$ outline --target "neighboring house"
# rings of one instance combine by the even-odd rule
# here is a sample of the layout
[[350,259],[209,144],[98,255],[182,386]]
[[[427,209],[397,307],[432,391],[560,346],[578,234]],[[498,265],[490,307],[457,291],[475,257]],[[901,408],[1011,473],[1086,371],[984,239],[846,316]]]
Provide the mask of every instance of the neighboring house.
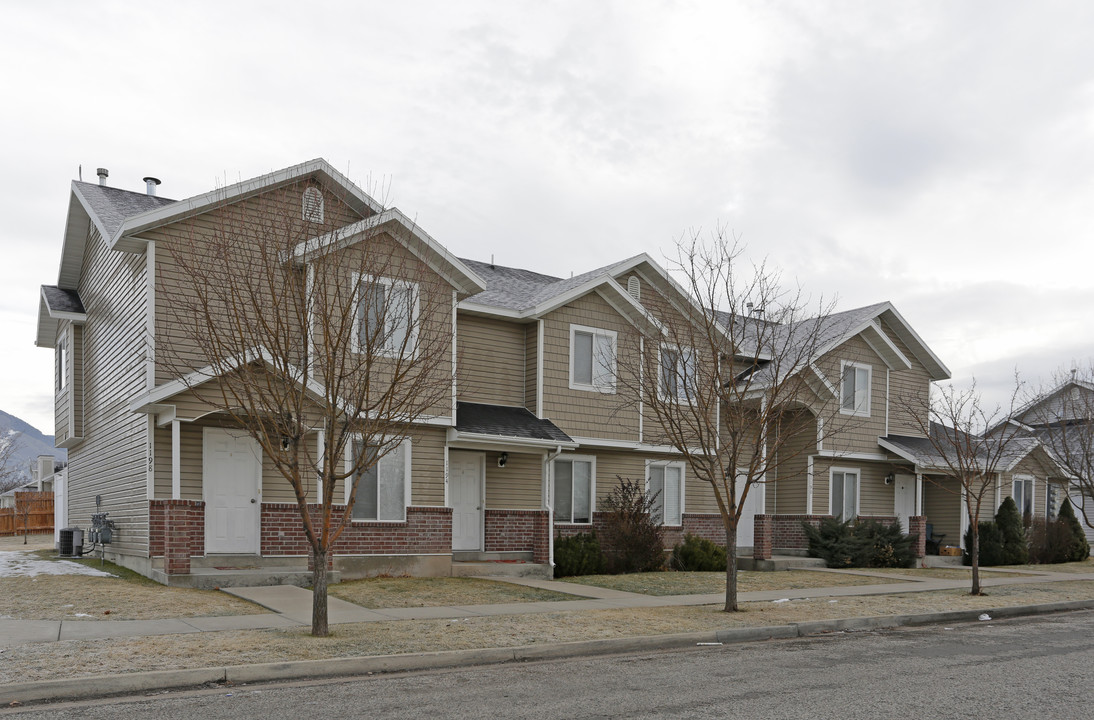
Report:
[[[446,409],[416,425],[409,439],[363,478],[366,499],[349,510],[354,517],[335,549],[334,569],[345,578],[377,573],[449,575],[464,560],[522,560],[550,571],[553,537],[591,530],[603,519],[598,509],[618,477],[641,479],[661,494],[657,512],[670,547],[690,532],[724,543],[724,529],[710,488],[694,480],[673,448],[650,442],[648,410],[624,394],[620,373],[637,364],[613,361],[617,353],[638,352],[638,327],[665,309],[693,303],[658,264],[643,254],[567,279],[455,257],[396,209],[385,210],[323,160],[315,160],[179,202],[155,196],[155,181],[141,194],[84,182],[72,182],[58,281],[42,288],[36,345],[55,349],[56,445],[69,450],[64,523],[87,527],[98,499],[117,527],[107,557],[163,582],[194,583],[203,569],[222,567],[306,567],[308,552],[292,491],[250,441],[192,391],[203,370],[180,378],[157,353],[174,331],[162,289],[174,276],[169,256],[156,250],[165,240],[225,224],[225,206],[257,209],[263,202],[298,203],[303,214],[319,212],[327,228],[378,231],[400,251],[423,259],[457,303],[450,312],[453,391]],[[800,462],[788,464],[751,498],[737,538],[741,547],[803,549],[801,522],[835,514],[921,523],[933,513],[924,467],[889,447],[917,435],[915,424],[892,398],[910,396],[925,407],[930,383],[950,374],[891,304],[883,303],[830,316],[833,339],[804,371],[820,390],[818,403],[839,403],[850,423],[836,430],[816,426],[799,440]]]

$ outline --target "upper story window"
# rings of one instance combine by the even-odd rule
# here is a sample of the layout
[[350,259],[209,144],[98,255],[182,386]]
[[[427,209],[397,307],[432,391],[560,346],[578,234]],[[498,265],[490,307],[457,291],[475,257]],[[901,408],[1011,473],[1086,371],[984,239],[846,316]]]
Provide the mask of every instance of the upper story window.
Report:
[[695,351],[691,348],[670,346],[662,346],[660,350],[660,392],[663,397],[686,402],[695,396],[696,384]]
[[411,356],[416,350],[418,318],[418,287],[412,283],[384,278],[363,277],[359,282],[360,297],[358,307],[358,351],[393,357]]
[[857,517],[859,493],[859,472],[855,470],[832,469],[830,479],[830,496],[831,504],[830,513],[843,522]]
[[[355,501],[351,509],[352,520],[369,521],[406,521],[406,508],[410,503],[411,473],[411,442],[408,438],[377,461],[370,468],[356,475],[357,488]],[[352,450],[355,461],[364,453],[376,454],[375,448],[367,447],[361,440],[354,440]],[[349,502],[350,487],[346,488],[346,502]]]
[[56,372],[55,385],[58,392],[65,390],[67,386],[67,381],[69,361],[68,344],[67,334],[62,332],[57,341],[56,346]]
[[302,198],[302,217],[305,222],[316,223],[324,223],[324,199],[321,191],[317,187],[311,186],[304,190]]
[[670,526],[678,526],[682,524],[684,489],[684,464],[680,462],[649,463],[647,471],[647,492],[653,499],[652,515],[656,522]]
[[593,501],[595,489],[595,459],[591,457],[571,456],[563,456],[553,462],[554,490],[554,518],[556,523],[592,523]]
[[570,325],[570,389],[615,392],[616,350],[617,332],[575,325]]
[[863,416],[870,416],[871,388],[871,380],[872,370],[869,365],[844,361],[842,365],[841,388],[841,413]]

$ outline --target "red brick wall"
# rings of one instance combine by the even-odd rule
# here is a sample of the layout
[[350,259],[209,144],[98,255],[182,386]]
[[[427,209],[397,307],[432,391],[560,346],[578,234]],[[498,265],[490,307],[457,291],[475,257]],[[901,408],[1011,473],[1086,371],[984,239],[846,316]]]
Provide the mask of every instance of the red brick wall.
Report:
[[165,560],[164,566],[166,574],[188,574],[190,570],[190,557],[204,555],[204,529],[205,511],[204,502],[191,500],[150,500],[149,505],[149,556],[163,556]]
[[911,516],[909,519],[909,534],[917,536],[914,544],[916,557],[921,558],[925,557],[926,553],[925,545],[926,539],[926,528],[927,516]]
[[768,560],[772,558],[773,542],[773,520],[774,516],[757,514],[754,519],[753,557],[757,560]]
[[[376,555],[443,554],[452,552],[451,527],[451,508],[411,506],[407,508],[406,522],[353,522],[345,528],[334,548],[334,555]],[[306,539],[297,504],[291,503],[262,503],[261,555],[310,555],[310,546]],[[345,505],[335,505],[332,512],[332,521],[337,522],[345,511]]]
[[485,512],[485,528],[484,551],[489,552],[533,552],[533,562],[546,564],[549,560],[548,529],[549,517],[547,511],[488,509]]
[[[818,527],[821,520],[831,516],[825,515],[772,515],[772,538],[771,543],[773,549],[808,549],[808,542],[802,524],[807,523],[814,527]],[[872,520],[887,524],[898,523],[898,518],[891,516],[859,516],[858,520]]]

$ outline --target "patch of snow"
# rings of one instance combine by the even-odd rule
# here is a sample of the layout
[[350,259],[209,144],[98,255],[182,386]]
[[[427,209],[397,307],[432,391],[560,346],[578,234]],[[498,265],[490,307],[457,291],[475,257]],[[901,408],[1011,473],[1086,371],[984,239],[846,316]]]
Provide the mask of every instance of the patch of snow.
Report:
[[110,573],[74,562],[64,560],[54,561],[42,559],[31,553],[22,551],[0,552],[0,577],[34,577],[40,575],[81,575],[105,577],[113,577]]
[[77,617],[93,617],[93,615],[85,613],[76,613],[72,616]]

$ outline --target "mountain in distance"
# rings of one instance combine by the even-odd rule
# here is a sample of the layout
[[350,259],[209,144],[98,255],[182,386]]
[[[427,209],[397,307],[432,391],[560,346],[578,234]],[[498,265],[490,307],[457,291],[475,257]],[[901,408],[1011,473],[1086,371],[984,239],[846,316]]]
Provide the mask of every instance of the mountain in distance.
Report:
[[16,450],[12,458],[12,462],[18,469],[18,473],[29,482],[32,478],[31,468],[39,455],[53,455],[57,461],[67,461],[67,450],[54,447],[54,435],[46,435],[23,420],[4,411],[0,410],[0,432],[6,436],[11,430],[18,434]]

